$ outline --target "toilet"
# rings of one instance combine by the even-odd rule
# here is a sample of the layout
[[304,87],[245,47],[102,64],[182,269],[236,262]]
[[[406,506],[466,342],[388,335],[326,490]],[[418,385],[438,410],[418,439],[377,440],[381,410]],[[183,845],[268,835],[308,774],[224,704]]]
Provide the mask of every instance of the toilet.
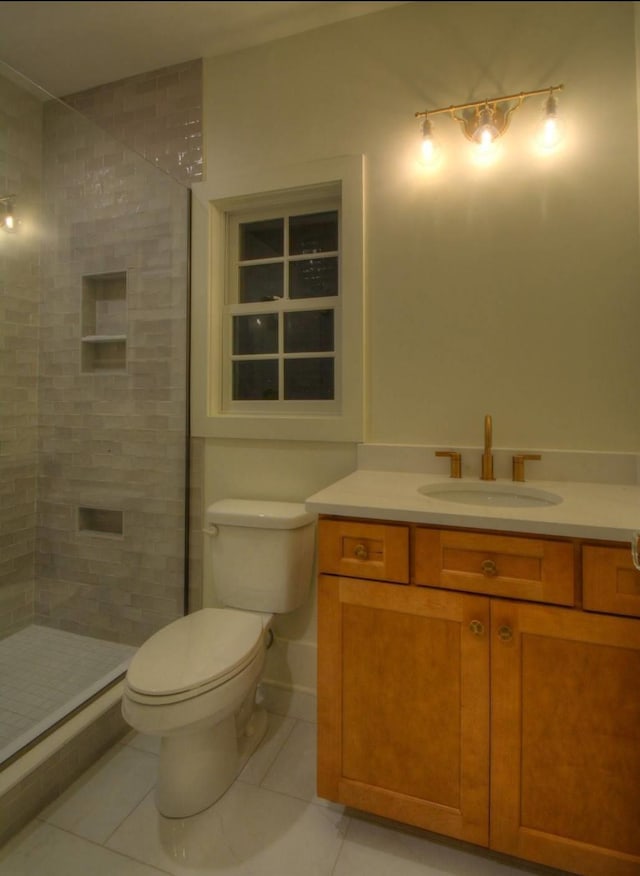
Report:
[[223,607],[205,607],[176,620],[151,636],[135,653],[125,677],[121,711],[127,723],[138,732],[162,737],[155,802],[160,813],[170,818],[184,818],[202,811],[214,803],[230,786],[264,736],[267,726],[266,712],[255,701],[270,639],[273,615],[290,612],[302,605],[310,589],[315,543],[315,516],[306,511],[303,504],[226,498],[210,505],[205,515],[215,593]]

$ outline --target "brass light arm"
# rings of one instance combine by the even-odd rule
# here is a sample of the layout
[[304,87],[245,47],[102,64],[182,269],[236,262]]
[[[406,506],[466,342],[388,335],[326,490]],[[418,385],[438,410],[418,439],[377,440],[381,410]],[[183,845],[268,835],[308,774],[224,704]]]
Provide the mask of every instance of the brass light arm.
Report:
[[454,113],[462,110],[483,107],[486,105],[493,105],[502,102],[514,100],[519,101],[514,109],[520,106],[525,99],[529,97],[543,95],[547,93],[551,95],[555,92],[563,89],[563,83],[545,88],[503,96],[478,100],[456,105],[452,105],[431,110],[419,111],[415,113],[415,118],[425,118],[432,115],[444,113],[450,113],[453,118],[457,118]]

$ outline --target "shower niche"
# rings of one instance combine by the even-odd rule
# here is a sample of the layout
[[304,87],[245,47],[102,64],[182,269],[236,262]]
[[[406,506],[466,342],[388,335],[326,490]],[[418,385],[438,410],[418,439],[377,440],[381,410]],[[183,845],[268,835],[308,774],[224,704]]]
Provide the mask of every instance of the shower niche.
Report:
[[91,275],[85,275],[82,279],[82,313],[81,368],[82,372],[125,372],[127,363],[127,272],[123,271]]
[[124,531],[123,512],[119,510],[113,510],[101,508],[79,507],[77,513],[78,531],[85,534],[115,537],[120,537],[124,535]]

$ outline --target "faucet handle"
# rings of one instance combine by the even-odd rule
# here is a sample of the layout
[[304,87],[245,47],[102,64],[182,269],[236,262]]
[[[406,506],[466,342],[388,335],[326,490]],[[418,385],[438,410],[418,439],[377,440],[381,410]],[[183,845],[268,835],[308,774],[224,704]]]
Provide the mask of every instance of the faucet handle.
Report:
[[436,451],[434,456],[441,457],[450,457],[450,478],[462,478],[461,469],[461,453],[456,451]]
[[512,477],[513,481],[521,482],[525,482],[524,472],[525,474],[525,460],[541,460],[541,454],[520,454],[512,456]]

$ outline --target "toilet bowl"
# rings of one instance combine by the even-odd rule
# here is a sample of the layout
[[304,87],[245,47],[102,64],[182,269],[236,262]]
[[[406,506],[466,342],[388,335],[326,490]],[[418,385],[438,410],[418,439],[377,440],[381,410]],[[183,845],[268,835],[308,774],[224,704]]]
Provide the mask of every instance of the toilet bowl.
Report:
[[264,710],[255,706],[256,689],[264,666],[271,615],[221,608],[206,608],[175,621],[152,636],[133,658],[126,676],[122,707],[124,719],[138,732],[161,736],[158,782],[156,788],[156,806],[166,817],[188,817],[208,807],[223,794],[260,742],[266,730],[267,722]]
[[134,655],[125,678],[121,711],[128,724],[141,733],[161,736],[156,806],[164,816],[186,818],[212,805],[232,783],[267,731],[266,713],[256,702],[257,687],[264,667],[273,616],[293,611],[301,605],[309,591],[314,553],[315,518],[302,504],[230,498],[213,503],[206,511],[211,563],[217,597],[225,607],[206,607],[172,622],[149,638]]

